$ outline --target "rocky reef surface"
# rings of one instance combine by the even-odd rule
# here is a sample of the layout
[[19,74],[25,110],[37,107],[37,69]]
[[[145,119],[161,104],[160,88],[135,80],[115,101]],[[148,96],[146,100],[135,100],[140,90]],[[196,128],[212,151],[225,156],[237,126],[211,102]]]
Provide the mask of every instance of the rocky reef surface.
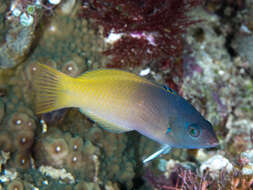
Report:
[[[135,64],[124,64],[122,68],[143,76],[159,83],[167,83],[193,104],[214,126],[220,144],[217,148],[194,150],[174,149],[168,154],[162,156],[147,164],[143,165],[142,160],[160,148],[158,144],[135,132],[120,134],[109,133],[75,109],[65,109],[37,116],[34,111],[35,93],[32,84],[33,75],[36,75],[36,63],[43,63],[74,77],[93,69],[111,67],[115,58],[106,51],[112,47],[115,40],[103,35],[103,26],[96,26],[96,17],[90,19],[83,15],[89,6],[88,1],[68,0],[32,1],[14,0],[10,1],[0,0],[0,161],[0,189],[17,190],[58,189],[89,190],[162,189],[160,190],[179,189],[230,189],[245,190],[253,188],[253,60],[252,56],[253,46],[253,2],[249,0],[217,0],[203,1],[201,5],[192,9],[187,13],[189,17],[196,21],[187,26],[183,35],[184,44],[181,54],[173,60],[157,63],[160,56]],[[135,40],[148,36],[143,33],[134,36]],[[128,54],[127,60],[136,59],[133,48],[133,54]],[[168,59],[163,53],[162,59]],[[119,59],[115,66],[119,67]],[[193,0],[187,2],[198,2]]]

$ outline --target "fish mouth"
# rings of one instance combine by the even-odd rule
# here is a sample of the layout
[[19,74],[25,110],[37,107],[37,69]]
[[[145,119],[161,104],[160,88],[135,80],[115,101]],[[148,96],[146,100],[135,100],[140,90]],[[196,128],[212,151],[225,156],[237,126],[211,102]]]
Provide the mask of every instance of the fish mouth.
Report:
[[219,142],[215,142],[213,143],[212,143],[208,146],[211,147],[215,147],[219,145]]
[[211,147],[215,147],[219,145],[219,142],[216,136],[212,136],[214,137],[209,141],[208,146]]
[[215,147],[219,145],[219,142],[216,136],[217,135],[213,135],[206,138],[208,138],[208,141],[207,141],[201,145],[200,144],[200,148],[211,148]]

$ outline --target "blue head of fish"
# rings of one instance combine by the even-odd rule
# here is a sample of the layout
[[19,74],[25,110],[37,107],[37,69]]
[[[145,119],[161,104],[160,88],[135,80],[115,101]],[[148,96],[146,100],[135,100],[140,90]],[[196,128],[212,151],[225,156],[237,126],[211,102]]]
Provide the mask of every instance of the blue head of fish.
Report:
[[166,133],[168,142],[169,145],[176,148],[187,148],[191,149],[200,148],[206,148],[213,147],[218,145],[218,141],[212,126],[211,123],[204,119],[198,111],[188,102],[180,96],[176,94],[174,94],[172,99],[169,98],[169,116],[168,129]]

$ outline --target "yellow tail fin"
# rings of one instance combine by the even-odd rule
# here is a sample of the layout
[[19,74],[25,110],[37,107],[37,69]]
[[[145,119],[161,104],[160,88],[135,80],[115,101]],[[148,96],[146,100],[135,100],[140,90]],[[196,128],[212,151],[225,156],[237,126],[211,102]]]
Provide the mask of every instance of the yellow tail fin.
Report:
[[71,84],[73,80],[73,78],[65,74],[45,65],[41,64],[37,64],[36,67],[36,71],[34,74],[34,84],[36,92],[36,114],[40,114],[48,112],[66,107],[70,107],[71,105],[71,97],[69,97],[71,88]]

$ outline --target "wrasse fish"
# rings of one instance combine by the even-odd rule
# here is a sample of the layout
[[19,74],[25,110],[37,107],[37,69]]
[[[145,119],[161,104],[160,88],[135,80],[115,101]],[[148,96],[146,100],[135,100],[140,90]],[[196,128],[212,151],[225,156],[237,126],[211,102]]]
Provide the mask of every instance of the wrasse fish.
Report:
[[43,64],[38,64],[34,82],[37,91],[36,113],[40,114],[63,108],[72,107],[79,108],[81,112],[111,132],[120,133],[135,130],[140,133],[161,144],[162,148],[144,160],[144,163],[160,155],[169,152],[171,148],[190,148],[188,149],[215,147],[219,144],[211,124],[201,116],[201,114],[188,102],[173,90],[166,86],[161,86],[136,75],[125,71],[112,69],[104,69],[87,72],[80,76],[75,78],[69,76]]

